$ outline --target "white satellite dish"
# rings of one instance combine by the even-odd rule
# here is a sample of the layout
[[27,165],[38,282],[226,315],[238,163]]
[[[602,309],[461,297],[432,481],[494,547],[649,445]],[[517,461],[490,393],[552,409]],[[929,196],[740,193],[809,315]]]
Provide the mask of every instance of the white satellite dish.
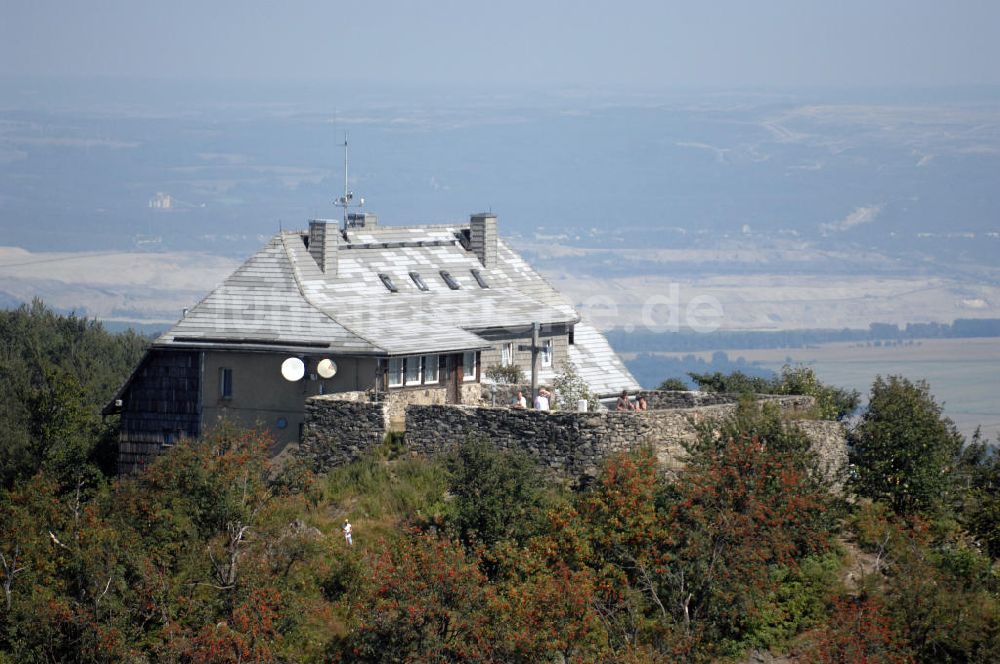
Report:
[[303,378],[305,371],[305,366],[302,360],[296,357],[290,357],[283,361],[281,368],[281,373],[284,378],[290,382],[294,382]]
[[320,360],[317,366],[317,372],[322,378],[327,379],[331,378],[337,373],[337,366],[335,362],[330,359],[327,358]]

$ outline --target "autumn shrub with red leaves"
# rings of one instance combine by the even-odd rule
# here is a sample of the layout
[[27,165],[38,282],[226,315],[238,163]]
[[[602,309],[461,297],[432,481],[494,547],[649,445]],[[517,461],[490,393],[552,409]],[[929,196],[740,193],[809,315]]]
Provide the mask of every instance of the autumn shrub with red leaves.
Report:
[[495,592],[479,569],[476,558],[468,556],[461,544],[429,535],[416,535],[394,544],[384,544],[373,553],[366,585],[356,596],[346,599],[355,621],[352,631],[344,640],[332,644],[331,655],[344,662],[420,662],[435,661],[492,662],[494,644],[489,632],[490,612],[496,601]]
[[818,632],[806,654],[807,660],[819,664],[909,664],[914,661],[905,644],[894,630],[890,614],[879,600],[871,597],[858,599],[840,597],[836,599],[826,626]]
[[676,500],[669,509],[667,521],[670,553],[668,595],[685,626],[698,621],[710,623],[714,639],[739,638],[740,632],[750,627],[763,598],[774,590],[773,572],[776,566],[795,565],[804,556],[826,550],[830,533],[825,516],[831,502],[828,494],[809,477],[794,455],[767,448],[757,437],[744,436],[730,440],[726,446],[685,470],[676,486]]

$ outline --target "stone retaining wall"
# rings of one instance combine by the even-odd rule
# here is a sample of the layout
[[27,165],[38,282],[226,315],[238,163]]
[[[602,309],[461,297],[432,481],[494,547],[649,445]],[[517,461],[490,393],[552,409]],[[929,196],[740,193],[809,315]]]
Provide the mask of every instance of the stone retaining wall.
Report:
[[[645,396],[647,400],[647,408],[651,410],[682,409],[733,403],[737,403],[741,395],[737,394],[690,391],[670,391],[642,390],[629,393],[631,401],[635,403],[639,396]],[[530,402],[531,389],[530,384],[483,384],[482,389],[482,400],[484,405],[500,407],[510,405],[516,392],[520,389]],[[756,395],[761,400],[777,398],[772,395]],[[614,406],[614,398],[606,402]]]
[[844,425],[840,421],[820,420],[796,420],[795,425],[802,430],[812,443],[812,448],[819,458],[819,463],[828,478],[833,481],[838,490],[843,487],[849,462],[848,458],[847,435]]
[[[461,406],[409,406],[406,412],[406,444],[409,449],[428,455],[439,454],[471,437],[481,437],[502,449],[525,451],[555,473],[576,481],[584,481],[595,476],[602,460],[612,454],[645,446],[652,447],[665,471],[675,471],[684,464],[684,443],[695,440],[698,423],[724,418],[736,410],[735,402],[691,408],[627,412],[582,413],[557,411],[553,412]],[[789,412],[805,410],[814,403],[811,397],[780,397],[773,399],[782,410]],[[824,444],[834,448],[829,454],[837,458],[836,444],[827,440]]]
[[691,391],[641,391],[632,395],[634,401],[640,396],[645,396],[647,400],[647,408],[651,410],[674,409],[682,409],[725,404],[738,402],[740,395]]
[[[405,438],[408,449],[427,455],[441,454],[471,437],[480,437],[502,449],[525,451],[555,474],[576,482],[585,482],[595,476],[602,461],[611,454],[647,446],[652,447],[665,471],[674,472],[684,465],[685,444],[696,439],[698,425],[730,415],[738,408],[732,396],[725,400],[711,394],[706,401],[725,401],[691,407],[654,409],[644,412],[579,413],[571,411],[541,412],[500,407],[436,404],[406,404],[405,409]],[[296,454],[312,459],[318,471],[351,461],[380,443],[390,428],[390,404],[368,402],[364,392],[313,397],[307,401],[304,440]],[[811,440],[831,478],[846,467],[847,455],[843,426],[833,421],[796,421]],[[791,417],[815,405],[811,396],[765,397]],[[683,396],[660,398],[656,403],[702,403],[700,393],[668,393]]]
[[321,471],[352,461],[382,442],[388,429],[388,417],[384,403],[371,403],[365,392],[347,392],[313,397],[306,400],[303,439],[295,453],[297,456],[311,459],[316,470]]
[[527,401],[531,402],[531,388],[530,384],[495,384],[482,384],[481,390],[482,394],[482,405],[488,406],[499,407],[509,406],[513,402],[514,398],[518,391],[521,391]]

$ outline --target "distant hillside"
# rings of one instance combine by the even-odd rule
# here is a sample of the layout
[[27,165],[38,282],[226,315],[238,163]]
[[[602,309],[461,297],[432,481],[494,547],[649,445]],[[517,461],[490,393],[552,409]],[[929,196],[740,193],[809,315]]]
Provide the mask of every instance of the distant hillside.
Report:
[[945,338],[1000,337],[1000,319],[985,319],[956,319],[952,324],[932,323],[911,323],[901,326],[895,324],[873,323],[866,329],[843,329],[837,330],[815,329],[768,331],[658,332],[647,330],[634,330],[610,329],[605,334],[610,344],[618,353],[649,352],[671,352],[771,348],[800,348],[817,344],[839,342],[874,342]]

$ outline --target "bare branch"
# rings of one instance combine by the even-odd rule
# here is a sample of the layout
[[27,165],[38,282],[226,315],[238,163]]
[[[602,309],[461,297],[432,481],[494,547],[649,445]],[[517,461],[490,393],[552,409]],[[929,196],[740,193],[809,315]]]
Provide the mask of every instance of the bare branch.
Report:
[[7,609],[10,610],[12,603],[12,589],[13,583],[17,575],[26,570],[24,566],[18,566],[19,549],[19,545],[15,545],[15,549],[9,562],[1,550],[0,553],[0,562],[2,562],[4,574],[4,590]]
[[51,541],[60,547],[66,550],[69,550],[69,548],[59,540],[51,530],[49,530],[48,533],[50,537]]
[[108,593],[113,576],[113,572],[109,577],[104,590],[95,600],[95,607],[99,607],[99,605],[102,600],[106,595]]

